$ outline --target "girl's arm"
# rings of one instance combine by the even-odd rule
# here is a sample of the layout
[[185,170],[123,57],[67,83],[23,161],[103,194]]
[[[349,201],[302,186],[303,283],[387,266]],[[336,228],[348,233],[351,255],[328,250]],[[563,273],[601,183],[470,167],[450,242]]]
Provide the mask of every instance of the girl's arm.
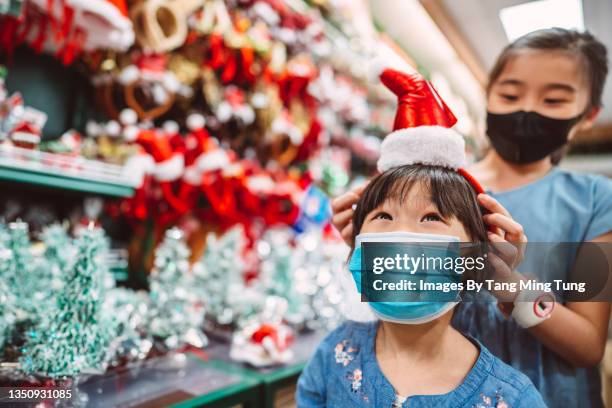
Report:
[[[542,343],[563,357],[574,365],[588,367],[600,363],[603,357],[608,333],[608,327],[610,316],[610,304],[606,302],[568,302],[565,306],[557,304],[550,318],[544,322],[529,329]],[[612,242],[612,231],[596,238],[591,242]],[[608,264],[612,264],[611,259]]]
[[[610,313],[610,306],[608,302],[569,302],[565,305],[557,303],[549,319],[528,329],[541,342],[574,366],[583,367],[588,367],[596,365],[602,360],[606,343]],[[479,202],[493,214],[485,215],[485,222],[497,229],[497,233],[488,235],[492,242],[502,243],[518,243],[519,247],[527,242],[521,225],[515,222],[505,208],[490,196],[480,195]],[[612,242],[612,231],[593,240],[592,242]],[[576,263],[580,263],[580,251],[577,256]],[[515,261],[513,266],[519,263]],[[501,309],[507,314],[507,310]]]

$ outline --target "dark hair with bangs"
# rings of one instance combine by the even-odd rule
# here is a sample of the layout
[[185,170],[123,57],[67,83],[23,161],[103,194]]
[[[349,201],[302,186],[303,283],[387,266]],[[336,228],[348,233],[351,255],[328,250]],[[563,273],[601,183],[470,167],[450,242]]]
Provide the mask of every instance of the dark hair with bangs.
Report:
[[462,223],[471,240],[475,242],[486,242],[486,229],[475,190],[465,178],[455,171],[444,167],[418,164],[401,166],[390,169],[375,177],[367,186],[360,197],[353,215],[353,234],[352,247],[354,248],[355,236],[359,234],[365,219],[368,214],[389,199],[397,199],[403,202],[410,189],[416,184],[420,184],[429,190],[432,201],[443,217],[454,217]]

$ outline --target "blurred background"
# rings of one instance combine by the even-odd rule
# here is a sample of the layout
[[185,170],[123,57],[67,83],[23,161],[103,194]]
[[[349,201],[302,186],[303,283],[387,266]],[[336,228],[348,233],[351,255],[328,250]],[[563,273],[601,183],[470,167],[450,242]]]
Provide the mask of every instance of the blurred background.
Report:
[[[367,76],[370,62],[379,57],[407,70],[417,70],[430,80],[458,118],[456,128],[465,138],[470,161],[478,160],[488,148],[484,125],[486,76],[500,50],[510,41],[533,30],[555,26],[588,30],[612,48],[612,3],[606,0],[480,0],[0,0],[0,301],[0,385],[53,384],[75,389],[82,404],[94,406],[226,406],[239,405],[292,406],[296,378],[321,338],[342,321],[342,291],[337,278],[349,251],[331,224],[330,199],[374,175],[381,138],[392,129],[396,97]],[[612,88],[605,87],[604,108],[594,128],[573,140],[561,168],[612,176]]]

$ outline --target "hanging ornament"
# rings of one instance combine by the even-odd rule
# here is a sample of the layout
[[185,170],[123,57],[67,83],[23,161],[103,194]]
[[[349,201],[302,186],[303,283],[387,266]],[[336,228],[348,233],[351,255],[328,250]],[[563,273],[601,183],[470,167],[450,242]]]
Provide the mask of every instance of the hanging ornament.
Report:
[[142,0],[130,9],[130,17],[135,23],[137,40],[142,47],[153,52],[164,53],[182,46],[185,42],[188,32],[187,20],[190,14],[203,7],[205,0]]

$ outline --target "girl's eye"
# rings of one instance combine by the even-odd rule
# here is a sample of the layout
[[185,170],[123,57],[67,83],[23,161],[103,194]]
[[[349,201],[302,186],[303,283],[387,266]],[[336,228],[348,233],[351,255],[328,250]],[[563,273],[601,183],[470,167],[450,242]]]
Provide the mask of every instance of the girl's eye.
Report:
[[379,212],[371,219],[382,219],[391,220],[393,219],[391,215],[389,213],[382,211],[380,212]]
[[421,220],[421,222],[443,222],[443,221],[442,217],[439,214],[435,213],[428,213],[430,214],[426,214]]
[[504,99],[508,101],[516,101],[518,100],[518,96],[509,94],[501,94],[500,96]]
[[547,104],[553,104],[551,105],[559,104],[567,102],[567,100],[561,99],[552,99],[548,98],[543,101]]

